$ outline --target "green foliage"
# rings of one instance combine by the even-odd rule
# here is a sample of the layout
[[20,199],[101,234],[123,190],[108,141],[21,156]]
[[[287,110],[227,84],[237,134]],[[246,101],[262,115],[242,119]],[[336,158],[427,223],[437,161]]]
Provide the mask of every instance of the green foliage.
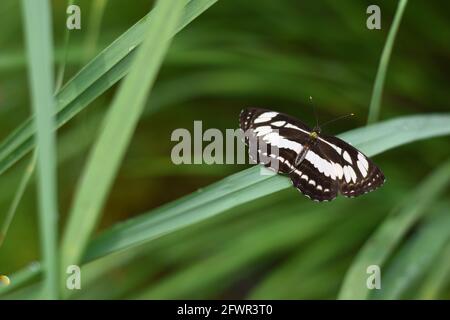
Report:
[[381,56],[376,77],[375,79],[373,91],[372,92],[371,103],[369,107],[368,122],[371,123],[376,122],[379,118],[380,111],[381,107],[382,93],[387,71],[390,58],[395,40],[404,11],[408,1],[406,0],[400,0],[398,3],[398,7],[391,27]]
[[[430,207],[437,199],[446,188],[450,182],[450,161],[448,161],[436,170],[423,182],[419,186],[416,190],[403,199],[403,203],[389,216],[371,237],[360,251],[354,262],[349,270],[340,293],[340,299],[365,299],[369,291],[365,284],[364,280],[367,276],[365,273],[366,268],[371,265],[377,265],[381,267],[405,234],[420,217],[427,213]],[[397,271],[396,277],[402,277],[401,273],[405,271],[403,268]],[[413,257],[417,258],[418,254]]]
[[80,263],[81,257],[101,212],[105,200],[124,154],[129,143],[143,109],[149,90],[152,86],[170,42],[170,38],[181,14],[184,3],[180,0],[166,1],[159,1],[154,11],[154,22],[147,34],[133,64],[129,74],[126,78],[110,108],[81,179],[69,217],[68,225],[62,241],[62,250],[61,273],[63,274],[67,266]]
[[[154,18],[149,13],[99,54],[76,74],[56,95],[56,104],[57,114],[56,127],[62,126],[91,103],[95,99],[112,86],[128,72],[134,55],[134,50],[142,41],[146,30],[152,27]],[[0,145],[0,173],[2,173],[27,153],[34,145],[33,139],[34,131],[31,119],[26,121],[5,139]],[[187,4],[177,30],[180,30],[205,10],[217,0],[197,0]]]
[[30,75],[31,99],[35,117],[34,125],[37,133],[37,150],[38,178],[39,218],[41,241],[41,251],[43,255],[44,273],[46,281],[45,291],[50,299],[58,299],[58,259],[57,242],[58,234],[57,227],[58,213],[56,177],[56,168],[55,135],[52,129],[54,125],[54,103],[53,90],[54,86],[53,71],[53,42],[51,28],[51,18],[50,5],[48,1],[38,2],[30,0],[22,0],[28,59],[30,68]]
[[[0,299],[55,298],[57,280],[64,286],[66,264],[82,263],[82,291],[63,292],[64,298],[83,299],[240,298],[269,299],[340,298],[357,299],[450,298],[448,192],[450,169],[448,154],[450,126],[447,89],[448,75],[441,67],[450,51],[445,35],[450,29],[444,11],[427,2],[399,2],[381,1],[382,31],[365,29],[365,5],[358,1],[335,2],[293,1],[225,1],[209,0],[159,0],[152,10],[146,0],[125,8],[120,0],[75,1],[83,8],[83,30],[66,32],[66,1],[56,2],[39,17],[29,15],[24,21],[28,55],[20,39],[9,35],[20,31],[20,1],[6,0],[0,4],[0,23],[12,32],[0,34],[0,226],[11,226],[0,250],[0,274],[8,274],[12,285],[0,288]],[[174,165],[170,159],[170,132],[179,127],[192,128],[193,120],[203,120],[203,127],[235,128],[240,109],[251,104],[287,112],[312,123],[308,96],[318,103],[320,121],[351,112],[358,114],[351,121],[336,123],[329,133],[344,132],[341,137],[375,158],[387,177],[387,183],[377,191],[355,199],[339,198],[330,203],[313,203],[294,190],[286,177],[260,174],[260,167],[245,168],[235,165]],[[34,180],[22,159],[33,149],[45,160],[46,174]],[[378,264],[382,270],[382,291],[366,290],[367,265]],[[58,236],[54,222],[57,191],[53,173],[57,165],[61,232]],[[50,24],[50,8],[54,19],[55,48],[49,31],[38,32],[43,25]],[[59,70],[54,98],[53,68],[47,62],[54,56]],[[40,229],[35,221],[37,201],[46,201],[48,210],[40,210]],[[58,132],[57,163],[52,149],[51,132]],[[51,119],[53,104],[56,122],[44,124],[42,116]],[[38,100],[30,94],[37,86],[43,94]],[[367,113],[372,123],[382,115],[383,121],[364,126]],[[45,191],[35,200],[34,185]],[[37,65],[35,53],[44,54],[43,63]],[[29,116],[30,105],[41,106]],[[44,240],[42,248],[34,245],[40,237]],[[55,247],[57,238],[62,240],[59,250]],[[58,254],[63,257],[56,272]],[[27,87],[27,72],[33,79]]]
[[[279,175],[271,175],[268,169],[264,169],[265,175],[259,173],[264,168],[254,167],[240,172],[186,197],[170,203],[155,210],[120,224],[111,229],[95,240],[88,252],[88,260],[119,250],[151,240],[230,209],[236,206],[292,186],[289,179]],[[430,136],[450,133],[450,115],[426,116],[397,119],[345,133],[346,140],[370,156],[375,155],[392,147]],[[433,184],[434,188],[423,187],[432,195],[424,198],[436,195],[436,190],[443,184],[447,183],[448,177],[444,174],[439,174],[440,183]],[[446,174],[448,170],[446,166],[443,170]],[[421,207],[414,203],[416,209]],[[383,137],[378,136],[382,133]]]
[[436,259],[443,250],[445,245],[450,239],[450,217],[447,210],[449,204],[445,204],[434,213],[437,213],[427,218],[410,240],[405,244],[394,258],[385,273],[384,278],[385,287],[379,291],[375,291],[372,296],[376,299],[396,299],[405,298],[404,294],[409,288],[414,287],[421,278],[425,275]]

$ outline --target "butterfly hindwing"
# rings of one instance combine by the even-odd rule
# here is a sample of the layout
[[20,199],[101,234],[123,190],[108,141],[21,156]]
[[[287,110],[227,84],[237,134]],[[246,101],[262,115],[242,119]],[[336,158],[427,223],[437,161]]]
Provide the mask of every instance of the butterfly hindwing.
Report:
[[367,157],[360,151],[346,142],[334,136],[322,136],[318,145],[323,155],[332,162],[335,163],[335,169],[336,175],[339,181],[339,190],[342,195],[349,197],[355,197],[374,190],[379,187],[384,183],[385,179],[384,175],[380,169],[375,165],[371,159]]
[[338,185],[336,180],[328,179],[324,179],[323,175],[306,163],[302,162],[299,166],[299,168],[293,171],[289,175],[293,185],[302,193],[309,198],[313,200],[320,201],[331,201],[337,196],[338,192]]

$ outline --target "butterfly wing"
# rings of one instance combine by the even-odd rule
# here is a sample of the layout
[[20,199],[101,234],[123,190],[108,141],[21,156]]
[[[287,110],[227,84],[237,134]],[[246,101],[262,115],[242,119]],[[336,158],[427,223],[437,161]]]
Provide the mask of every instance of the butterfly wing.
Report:
[[317,146],[321,155],[331,164],[334,169],[336,179],[338,182],[340,193],[347,197],[355,197],[372,191],[381,186],[385,181],[385,177],[381,170],[367,157],[361,152],[346,142],[334,136],[320,136]]
[[254,129],[258,127],[267,125],[271,125],[275,128],[279,128],[284,124],[278,121],[280,121],[292,124],[302,129],[302,131],[306,132],[308,137],[312,129],[307,125],[299,120],[286,114],[277,112],[271,110],[260,108],[246,108],[241,111],[240,118],[240,128],[245,131],[249,129]]
[[[242,110],[240,116],[240,128],[247,133],[245,141],[248,146],[249,142],[248,137],[256,138],[257,148],[257,159],[249,152],[250,157],[254,162],[265,164],[267,167],[269,164],[262,161],[263,156],[268,156],[277,159],[279,164],[278,173],[289,173],[294,169],[293,165],[298,154],[305,144],[309,137],[311,130],[308,126],[300,121],[285,114],[259,108],[249,108]],[[267,150],[262,149],[259,142],[264,142],[267,146]],[[275,146],[278,150],[271,152]],[[266,151],[268,155],[262,153]]]
[[[278,150],[277,154],[268,152],[270,157],[277,157],[278,161],[278,173],[288,174],[293,184],[298,190],[311,199],[318,201],[329,201],[333,199],[337,196],[338,188],[338,184],[336,180],[331,179],[329,172],[321,172],[314,167],[317,159],[315,155],[319,154],[319,149],[315,146],[310,144],[310,137],[311,129],[304,123],[288,115],[265,109],[253,108],[249,108],[242,111],[240,117],[240,127],[243,131],[250,132],[258,138],[263,140],[268,146],[267,150],[271,150],[274,145]],[[305,159],[297,166],[295,166],[295,159],[305,146],[307,151],[305,155]],[[261,163],[262,152],[258,145],[258,155],[257,159],[253,159],[256,163]]]
[[338,183],[337,181],[325,176],[314,167],[312,163],[313,161],[310,156],[314,151],[310,150],[306,155],[305,160],[301,162],[297,169],[293,171],[289,174],[293,185],[303,194],[312,200],[321,202],[324,201],[330,201],[337,197],[338,191]]

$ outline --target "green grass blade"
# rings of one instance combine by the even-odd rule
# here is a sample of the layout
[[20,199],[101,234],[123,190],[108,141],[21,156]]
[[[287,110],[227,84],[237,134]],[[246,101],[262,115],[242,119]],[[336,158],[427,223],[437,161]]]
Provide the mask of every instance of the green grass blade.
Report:
[[366,286],[367,275],[366,270],[369,265],[377,265],[381,267],[411,226],[426,213],[429,207],[450,182],[450,161],[448,161],[434,171],[410,194],[406,195],[405,200],[400,207],[389,215],[367,242],[358,254],[347,273],[339,294],[339,299],[363,299],[367,298],[369,291]]
[[22,288],[21,288],[10,293],[6,294],[1,298],[4,300],[41,300],[45,299],[45,289],[42,284],[43,283],[36,283],[29,286]]
[[293,286],[290,284],[297,283],[302,284],[307,279],[318,269],[337,260],[355,248],[367,237],[367,233],[373,226],[375,222],[379,220],[377,208],[368,208],[370,212],[366,212],[362,215],[358,213],[348,212],[349,216],[341,223],[334,224],[330,231],[318,237],[318,239],[306,248],[300,247],[294,255],[268,273],[250,292],[248,298],[253,299],[294,299],[305,293],[303,285]]
[[[121,61],[129,56],[142,42],[148,29],[154,24],[153,12],[150,12],[132,27],[119,37],[109,46],[101,52],[77,74],[62,89],[57,98],[58,103],[66,104],[72,102],[79,94],[87,89]],[[199,15],[218,0],[191,0],[186,6],[184,13],[177,26],[172,32],[172,36],[181,30]],[[115,79],[114,83],[121,78]]]
[[[300,206],[297,199],[287,196],[285,192],[242,207],[196,225],[168,235],[146,245],[127,250],[95,260],[91,263],[83,265],[84,274],[95,282],[86,283],[89,292],[88,296],[96,289],[102,290],[102,288],[111,287],[110,280],[118,268],[137,268],[136,272],[132,271],[131,281],[136,281],[140,284],[154,277],[182,261],[184,265],[194,262],[198,262],[198,258],[205,252],[211,252],[224,245],[237,236],[252,230],[282,219],[286,216],[294,215],[300,216],[296,209]],[[115,292],[103,291],[99,295],[106,298],[119,298],[125,296],[115,296],[123,289],[119,286]],[[77,298],[85,298],[88,292],[80,292]],[[127,262],[132,254],[134,260]],[[138,268],[143,265],[147,265],[145,269]],[[207,232],[213,228],[215,232]],[[91,279],[97,274],[97,279]],[[266,242],[271,242],[268,237]],[[155,260],[155,256],[161,257]],[[302,207],[312,207],[307,205]],[[129,282],[124,280],[124,284]]]
[[381,102],[386,74],[392,50],[399,27],[407,2],[407,0],[399,0],[398,6],[396,11],[392,25],[389,31],[388,35],[380,60],[373,88],[372,95],[369,108],[368,120],[368,124],[376,122],[379,118],[379,115],[381,106]]
[[418,293],[415,298],[420,299],[438,299],[440,294],[450,282],[450,242],[448,242],[442,252],[441,256],[436,260]]
[[[301,213],[294,211],[294,214],[285,216],[281,219],[265,224],[259,228],[251,229],[239,236],[236,240],[226,244],[222,250],[212,254],[208,258],[192,263],[173,275],[162,279],[153,286],[131,298],[146,299],[189,299],[205,298],[206,294],[211,295],[242,279],[242,268],[265,257],[274,257],[273,253],[283,251],[296,247],[317,235],[322,233],[343,217],[341,210],[323,210],[318,215],[316,211],[309,210]],[[242,248],[253,248],[249,251],[239,250]],[[264,236],[267,241],[260,241]]]
[[96,47],[98,43],[98,40],[100,32],[101,24],[106,6],[107,2],[106,0],[94,0],[91,5],[89,18],[88,25],[88,31],[86,36],[85,41],[84,47],[85,53],[84,52],[85,61],[89,61],[90,57],[95,54]]
[[[204,189],[165,205],[150,212],[116,225],[104,232],[89,245],[83,260],[87,262],[128,247],[137,247],[141,244],[155,239],[172,232],[214,216],[228,209],[286,188],[290,187],[290,183],[285,178],[278,176],[261,176],[259,172],[260,168],[256,166],[226,178]],[[347,132],[341,135],[371,156],[394,147],[418,140],[438,136],[450,134],[450,115],[432,116],[423,115],[406,117],[387,121]],[[382,131],[390,132],[385,139],[383,144],[373,142],[383,136]]]
[[443,114],[438,114],[416,115],[387,120],[377,124],[359,128],[340,135],[342,139],[351,141],[355,145],[363,145],[365,154],[370,154],[379,153],[404,144],[410,142],[443,135],[448,135],[450,132],[450,128],[447,127],[450,119],[450,114],[447,113]]
[[415,233],[412,238],[405,244],[395,256],[392,262],[384,268],[382,279],[382,285],[380,290],[373,290],[370,297],[376,299],[385,299],[389,300],[406,298],[405,295],[408,289],[413,288],[421,277],[428,271],[431,265],[441,252],[445,245],[450,239],[450,216],[448,213],[448,202],[444,205],[435,209],[433,213]]
[[1,247],[8,231],[10,225],[13,219],[17,209],[34,171],[35,166],[36,162],[36,152],[34,152],[31,158],[29,163],[25,169],[25,171],[21,179],[17,190],[13,199],[13,201],[0,228],[0,247]]
[[[88,106],[93,101],[128,73],[131,63],[134,58],[134,50],[142,41],[145,31],[152,27],[154,20],[151,13],[149,13],[107,47],[69,81],[63,87],[56,96],[57,119],[55,128],[59,128]],[[33,138],[35,131],[30,118],[9,135],[0,145],[0,174],[4,172],[19,160],[35,146]],[[174,34],[180,31],[187,25],[214,4],[218,0],[192,0],[186,5],[181,19]]]
[[[124,251],[95,260],[82,266],[83,280],[83,291],[75,294],[78,299],[88,297],[95,292],[92,281],[98,283],[95,278],[104,278],[108,273],[113,274],[118,267],[122,269],[133,260],[138,259],[140,265],[150,261],[144,272],[146,280],[164,270],[175,261],[189,261],[193,256],[198,257],[205,249],[205,244],[213,248],[215,244],[227,242],[231,234],[241,234],[260,225],[280,220],[280,211],[284,212],[293,206],[299,206],[298,199],[292,199],[285,193],[280,193],[248,204],[238,210],[232,210],[229,214],[219,215],[213,219],[205,220],[204,222],[168,235],[146,245]],[[303,203],[302,208],[305,212],[314,208],[313,203]],[[110,279],[103,279],[104,285],[111,287]],[[103,293],[101,297],[110,298],[110,291]],[[219,226],[214,233],[206,232],[215,226]],[[154,262],[155,255],[163,257]],[[277,205],[274,209],[274,201],[283,205]],[[180,237],[187,240],[180,243]],[[13,273],[10,278],[15,277],[17,273]],[[25,269],[18,273],[27,273]],[[126,282],[127,277],[122,280]],[[0,293],[4,292],[0,288]],[[238,219],[239,223],[235,223]]]
[[31,264],[23,269],[9,276],[11,281],[10,285],[6,286],[0,286],[0,294],[3,300],[4,295],[17,290],[22,287],[26,285],[30,282],[38,278],[42,271],[42,268],[40,264],[36,262]]
[[[55,88],[55,92],[59,92],[60,89],[63,84],[64,80],[64,76],[66,67],[67,60],[69,49],[70,32],[69,28],[65,28],[64,33],[64,44],[63,48],[64,52],[63,54],[63,58],[60,63],[57,75]],[[68,0],[67,3],[67,7],[68,7],[74,3],[74,0]]]
[[[255,166],[224,179],[204,189],[156,209],[150,212],[117,225],[103,234],[92,243],[87,253],[87,261],[102,255],[157,238],[161,236],[218,214],[236,206],[292,186],[288,178],[277,175],[260,175],[260,166]],[[415,116],[396,119],[353,130],[342,135],[349,142],[359,148],[369,156],[375,155],[381,152],[397,146],[421,139],[450,133],[450,115]],[[375,140],[382,138],[382,143]]]
[[54,124],[54,105],[53,90],[54,86],[53,49],[50,6],[48,1],[22,0],[23,14],[29,66],[30,70],[29,79],[37,133],[37,143],[39,147],[37,151],[39,214],[41,246],[46,283],[45,292],[51,300],[58,298],[58,282],[57,221],[58,217],[57,208],[56,163]]
[[62,269],[65,270],[66,266],[79,263],[82,255],[100,215],[105,200],[143,109],[147,97],[162,63],[183,8],[184,0],[160,0],[152,11],[154,22],[138,51],[129,74],[124,81],[111,106],[103,124],[103,128],[95,144],[78,186],[73,205],[70,211],[68,224],[64,234],[62,245]]

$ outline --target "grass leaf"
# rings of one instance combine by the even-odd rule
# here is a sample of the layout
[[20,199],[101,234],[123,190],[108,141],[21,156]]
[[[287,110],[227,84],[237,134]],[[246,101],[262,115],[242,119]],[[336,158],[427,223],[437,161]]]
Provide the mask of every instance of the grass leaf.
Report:
[[[222,249],[206,258],[194,262],[172,276],[163,278],[155,284],[132,298],[145,299],[189,299],[204,298],[212,294],[216,294],[225,288],[244,279],[246,274],[242,274],[242,269],[264,257],[274,257],[274,252],[282,252],[290,248],[296,247],[318,234],[322,233],[343,217],[341,210],[324,210],[319,214],[315,211],[310,210],[300,213],[296,210],[280,219],[265,224],[258,228],[254,228],[245,232],[234,241],[226,243]],[[251,251],[239,250],[242,248],[252,248]],[[266,237],[267,241],[261,241],[261,237]],[[204,270],[210,270],[206,276]]]
[[[224,179],[208,187],[142,215],[119,224],[104,233],[92,243],[88,250],[86,259],[90,260],[103,255],[148,241],[213,216],[238,205],[264,196],[292,186],[288,178],[278,175],[260,175],[260,166],[255,166]],[[351,131],[341,135],[349,142],[359,148],[370,157],[391,148],[417,140],[450,133],[450,115],[417,116],[405,117],[387,121]],[[382,143],[377,140],[382,139]]]
[[53,131],[54,123],[54,105],[53,90],[54,86],[53,47],[50,4],[46,1],[22,0],[29,69],[30,67],[29,79],[31,90],[32,103],[35,117],[35,125],[37,132],[37,143],[39,147],[37,153],[38,181],[39,215],[40,235],[45,277],[45,292],[51,300],[58,298],[58,280],[57,223],[58,218],[57,203],[55,135]]
[[[94,100],[127,74],[134,57],[134,49],[142,42],[145,31],[152,27],[154,20],[153,15],[149,13],[107,47],[65,84],[56,96],[56,107],[57,111],[55,128],[61,127],[90,104]],[[35,131],[30,118],[10,134],[0,145],[0,175],[19,160],[34,147],[34,138]],[[177,28],[172,34],[176,34],[218,0],[191,0],[186,6]]]
[[366,268],[371,265],[377,265],[381,268],[386,260],[396,247],[410,227],[427,212],[430,205],[435,201],[450,182],[450,160],[434,171],[413,191],[405,196],[405,201],[395,210],[386,219],[366,243],[360,251],[348,271],[339,294],[339,299],[364,299],[368,297],[369,290],[366,285],[367,275]]
[[414,287],[419,279],[428,271],[430,266],[442,251],[445,245],[450,239],[450,216],[448,213],[448,203],[444,203],[446,204],[432,210],[434,211],[426,220],[414,234],[411,240],[406,243],[395,256],[393,260],[384,269],[382,281],[382,286],[380,290],[373,290],[369,298],[380,299],[399,299],[406,298],[405,294],[408,289]]
[[106,0],[94,0],[91,5],[89,18],[88,19],[88,31],[85,38],[84,45],[84,51],[85,51],[84,55],[85,59],[82,59],[88,61],[90,57],[94,54],[97,46],[100,33],[101,25],[107,2]]
[[29,162],[21,179],[17,190],[15,194],[11,205],[0,227],[0,247],[1,247],[8,231],[10,225],[13,219],[21,200],[25,192],[29,182],[33,174],[36,162],[36,152],[34,152]]
[[441,255],[436,260],[424,282],[418,293],[415,298],[420,299],[439,299],[439,294],[443,291],[450,281],[450,270],[448,266],[450,265],[450,242],[448,242],[443,250]]
[[[371,207],[362,215],[358,212],[354,214],[350,211],[346,212],[346,219],[340,223],[334,223],[333,228],[321,235],[308,247],[299,247],[294,255],[289,257],[266,276],[252,289],[248,297],[250,299],[295,299],[299,298],[303,295],[308,297],[308,293],[302,284],[308,279],[319,269],[338,260],[347,254],[353,249],[366,237],[367,233],[375,222],[379,220],[377,209],[376,207]],[[292,286],[291,283],[303,283],[299,286]],[[349,234],[353,236],[344,236]]]
[[[260,176],[260,167],[256,166],[226,178],[206,188],[165,205],[150,212],[116,225],[104,232],[90,243],[82,261],[88,262],[129,247],[137,247],[141,244],[214,216],[226,210],[285,188],[290,187],[290,183],[284,178],[280,176]],[[430,115],[412,116],[395,119],[356,129],[340,135],[371,156],[403,144],[422,139],[450,134],[450,115],[444,114],[442,115]],[[377,143],[377,139],[384,139],[382,143]],[[30,272],[25,270],[19,273],[25,273]]]
[[62,245],[62,271],[69,265],[78,264],[101,212],[104,203],[143,109],[146,98],[153,84],[169,45],[183,8],[184,0],[160,0],[152,11],[154,22],[147,34],[138,52],[129,74],[125,79],[110,108],[103,124],[103,128],[95,144],[78,186],[74,202],[70,212],[68,224],[64,234]]
[[[70,36],[71,30],[68,29],[70,28],[65,28],[64,33],[63,57],[60,63],[58,70],[56,79],[55,92],[58,92],[63,84],[68,55],[69,49]],[[67,3],[67,7],[74,4],[74,0],[68,0]]]
[[389,62],[396,35],[408,0],[399,0],[398,6],[396,11],[392,25],[389,31],[388,35],[380,60],[373,88],[371,100],[369,108],[368,121],[369,124],[377,121],[379,118],[380,109],[384,83]]

